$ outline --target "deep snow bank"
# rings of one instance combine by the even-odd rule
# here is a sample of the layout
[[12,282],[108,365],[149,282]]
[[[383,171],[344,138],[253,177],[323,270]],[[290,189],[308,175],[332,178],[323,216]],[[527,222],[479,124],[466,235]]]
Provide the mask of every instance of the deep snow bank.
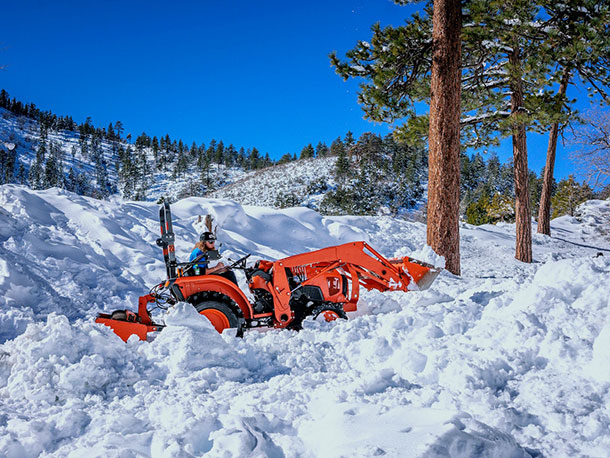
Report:
[[[427,292],[363,293],[358,312],[345,323],[306,322],[304,331],[248,332],[243,339],[219,334],[187,304],[178,304],[166,318],[168,326],[153,342],[123,341],[89,319],[99,310],[136,305],[136,298],[164,275],[159,248],[154,245],[158,229],[156,204],[101,202],[53,190],[37,192],[14,186],[1,186],[0,191],[0,321],[3,343],[0,347],[0,456],[34,456],[42,453],[57,456],[343,456],[533,456],[606,456],[609,449],[610,317],[607,289],[610,282],[610,262],[608,242],[594,226],[608,223],[610,203],[598,201],[585,208],[586,222],[568,217],[553,221],[554,238],[535,236],[534,264],[525,265],[513,260],[514,226],[462,226],[463,276],[458,278],[444,272]],[[234,258],[244,253],[273,258],[352,240],[367,240],[384,255],[426,254],[423,225],[385,218],[327,218],[306,209],[275,210],[241,206],[229,201],[188,199],[173,205],[178,256],[185,258],[200,228],[198,215],[214,214],[226,252]]]
[[[158,206],[152,203],[129,203],[100,201],[55,189],[39,192],[13,185],[0,186],[0,328],[0,342],[22,333],[27,323],[42,319],[53,310],[71,318],[90,318],[102,310],[130,307],[137,305],[137,297],[165,277],[161,251],[154,242],[159,235]],[[200,199],[185,199],[172,206],[178,259],[186,260],[203,227],[199,219],[207,214],[213,215],[219,227],[219,236],[225,247],[224,253],[235,258],[246,253],[273,259],[344,242],[367,238],[366,228],[353,227],[349,218],[327,219],[308,209],[290,209],[283,211],[254,207],[243,207],[231,201]]]

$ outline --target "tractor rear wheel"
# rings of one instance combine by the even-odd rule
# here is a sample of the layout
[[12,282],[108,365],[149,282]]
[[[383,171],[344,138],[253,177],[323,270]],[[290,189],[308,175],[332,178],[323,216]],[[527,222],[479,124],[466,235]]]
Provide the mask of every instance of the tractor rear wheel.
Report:
[[335,306],[320,306],[315,308],[312,312],[313,319],[317,321],[324,321],[329,322],[334,321],[338,319],[346,319],[348,318],[345,312],[342,308]]
[[226,303],[210,300],[201,302],[195,305],[196,310],[207,318],[218,332],[221,333],[226,329],[231,328],[239,328],[239,320],[237,316]]

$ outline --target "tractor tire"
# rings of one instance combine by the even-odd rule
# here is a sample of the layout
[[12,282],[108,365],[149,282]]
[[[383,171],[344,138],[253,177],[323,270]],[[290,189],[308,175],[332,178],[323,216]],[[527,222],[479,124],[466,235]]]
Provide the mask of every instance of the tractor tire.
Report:
[[218,301],[210,300],[205,300],[195,305],[196,310],[207,318],[218,332],[221,333],[226,329],[233,328],[237,328],[238,334],[241,329],[240,320],[233,310],[226,304]]
[[324,321],[329,322],[334,321],[338,319],[342,319],[347,320],[348,318],[345,312],[342,308],[338,307],[330,306],[320,306],[315,308],[312,312],[312,316],[314,320],[319,321]]

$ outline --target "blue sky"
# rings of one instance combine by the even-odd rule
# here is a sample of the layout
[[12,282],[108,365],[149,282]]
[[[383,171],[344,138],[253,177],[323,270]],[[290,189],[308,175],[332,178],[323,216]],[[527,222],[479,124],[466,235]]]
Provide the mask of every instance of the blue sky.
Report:
[[[376,22],[386,25],[401,25],[415,7],[399,7],[390,0],[321,1],[315,0],[304,2],[234,0],[230,2],[184,1],[172,3],[157,1],[102,2],[25,0],[20,2],[5,2],[0,9],[0,63],[7,66],[0,73],[0,86],[19,99],[60,115],[70,115],[79,122],[91,115],[95,125],[104,126],[119,119],[134,137],[145,131],[152,136],[169,134],[173,138],[207,143],[213,138],[242,147],[254,147],[276,159],[285,153],[299,153],[305,144],[323,141],[327,143],[351,130],[357,136],[368,130],[382,134],[390,132],[388,126],[366,121],[356,99],[357,84],[352,81],[344,82],[330,65],[328,54],[335,49],[341,56],[359,40],[371,38],[370,26]],[[529,135],[530,168],[539,172],[545,161],[547,136]],[[559,146],[555,175],[562,177],[574,171],[564,148]],[[510,142],[504,142],[498,153],[504,161],[512,154]]]

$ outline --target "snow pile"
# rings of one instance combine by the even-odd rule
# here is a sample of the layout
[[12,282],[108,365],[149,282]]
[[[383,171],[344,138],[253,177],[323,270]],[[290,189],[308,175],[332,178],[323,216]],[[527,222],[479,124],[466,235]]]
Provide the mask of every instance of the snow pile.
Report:
[[[609,224],[610,202],[595,201],[581,208],[599,220],[558,219],[553,222],[553,237],[535,236],[534,263],[525,265],[513,259],[514,226],[462,226],[462,277],[443,272],[428,290],[420,292],[363,292],[357,311],[346,321],[329,323],[305,321],[303,331],[248,331],[242,340],[227,332],[221,336],[185,302],[174,306],[163,318],[168,326],[149,343],[132,338],[125,344],[106,327],[91,322],[96,311],[137,306],[137,296],[165,276],[159,248],[153,244],[158,235],[157,206],[150,203],[101,202],[56,190],[37,192],[14,186],[1,186],[0,191],[0,386],[0,456],[380,456],[470,457],[605,456],[610,448],[610,306],[607,290],[610,283],[610,245],[594,228]],[[224,252],[234,259],[246,253],[270,259],[355,240],[366,240],[385,256],[410,255],[438,264],[441,260],[425,246],[425,226],[386,217],[324,217],[306,207],[281,210],[245,206],[226,200],[191,198],[173,204],[178,258],[186,258],[201,227],[198,216],[210,213],[217,219]]]
[[[158,208],[157,204],[114,201],[101,201],[80,196],[58,189],[36,192],[20,186],[6,185],[0,187],[0,329],[0,342],[22,333],[27,323],[44,318],[53,310],[74,319],[94,317],[99,311],[130,307],[152,286],[164,279],[165,272],[160,249],[154,242],[159,236]],[[255,207],[242,207],[234,202],[192,198],[183,200],[172,206],[178,258],[185,261],[203,229],[203,216],[211,213],[219,227],[218,237],[225,243],[225,254],[234,260],[250,252],[256,257],[275,259],[331,245],[368,238],[364,230],[352,227],[349,218],[325,218],[308,208],[295,208],[284,211]]]

